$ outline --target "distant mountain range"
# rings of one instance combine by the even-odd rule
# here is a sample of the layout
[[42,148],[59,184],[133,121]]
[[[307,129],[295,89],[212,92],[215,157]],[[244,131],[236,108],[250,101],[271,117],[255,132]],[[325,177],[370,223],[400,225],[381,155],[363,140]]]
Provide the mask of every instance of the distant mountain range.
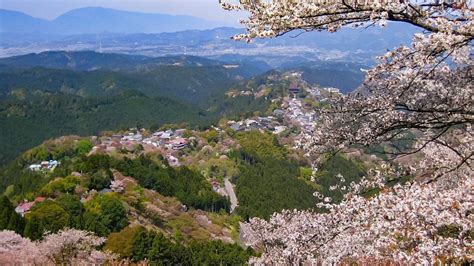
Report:
[[194,56],[183,56],[149,57],[145,56],[110,53],[99,53],[92,51],[47,51],[49,52],[34,53],[5,58],[0,58],[0,64],[18,67],[39,67],[59,69],[79,70],[80,71],[105,70],[119,71],[122,70],[139,70],[143,72],[151,68],[162,65],[187,66],[221,66],[223,63],[213,60]]
[[124,11],[98,7],[90,7],[71,10],[51,21],[33,17],[21,12],[0,9],[0,33],[38,33],[56,35],[94,34],[107,32],[114,33],[149,33],[172,32],[193,29],[208,29],[226,25],[225,23],[205,20],[205,19],[189,16],[178,16],[163,14],[154,14]]
[[175,32],[147,33],[115,33],[109,32],[90,34],[56,35],[40,31],[33,33],[7,32],[0,32],[0,57],[5,57],[47,51],[65,50],[72,51],[81,51],[85,50],[112,53],[117,53],[158,57],[174,55],[190,55],[226,61],[240,61],[243,57],[254,60],[264,61],[275,69],[284,64],[298,63],[318,60],[323,61],[341,61],[365,64],[373,64],[375,56],[382,54],[386,51],[402,44],[409,44],[412,36],[418,29],[414,27],[395,23],[390,23],[386,28],[372,27],[364,30],[358,29],[343,29],[337,33],[315,32],[303,34],[296,38],[292,38],[296,32],[274,39],[255,40],[251,43],[240,42],[229,39],[236,34],[242,33],[246,30],[240,28],[224,27],[202,30],[187,30]]

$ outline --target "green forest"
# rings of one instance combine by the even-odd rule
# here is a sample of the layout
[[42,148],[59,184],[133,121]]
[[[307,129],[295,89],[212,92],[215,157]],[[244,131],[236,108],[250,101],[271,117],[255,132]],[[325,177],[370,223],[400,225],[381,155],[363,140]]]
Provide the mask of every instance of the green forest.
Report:
[[11,230],[33,240],[38,240],[42,238],[44,232],[57,232],[65,227],[81,229],[93,232],[98,235],[107,237],[107,242],[104,249],[119,254],[122,259],[128,259],[134,262],[138,262],[146,260],[153,264],[166,265],[176,264],[187,265],[244,265],[251,255],[255,255],[250,249],[246,250],[235,244],[228,244],[218,241],[212,241],[202,242],[194,241],[188,244],[181,243],[167,238],[160,233],[149,231],[142,227],[136,226],[128,226],[127,212],[120,200],[113,196],[101,195],[83,205],[77,197],[65,194],[53,200],[49,200],[35,205],[25,218],[16,213],[12,204],[5,195],[0,197],[0,230]]
[[246,263],[250,256],[255,255],[251,250],[245,250],[235,244],[229,245],[220,241],[200,242],[192,242],[186,246],[179,243],[175,243],[165,237],[161,234],[150,231],[138,226],[133,227],[128,227],[117,233],[111,234],[106,243],[106,248],[118,254],[123,258],[129,258],[133,261],[137,261],[149,260],[152,264],[169,265],[242,265]]
[[192,121],[192,126],[205,126],[215,119],[214,115],[201,111],[197,108],[165,98],[151,98],[137,91],[129,91],[110,97],[88,98],[63,94],[38,93],[33,99],[0,101],[0,121],[2,128],[0,135],[0,140],[3,144],[0,148],[0,162],[6,162],[12,159],[21,152],[39,144],[48,139],[65,135],[80,135],[85,136],[98,134],[104,130],[119,130],[137,126],[150,127],[158,127],[164,124]]
[[[78,186],[82,187],[86,190],[95,190],[99,191],[110,186],[113,175],[110,169],[116,169],[127,175],[136,179],[143,187],[152,189],[165,196],[175,197],[187,206],[208,211],[217,212],[221,210],[228,211],[229,207],[228,199],[223,197],[212,191],[211,185],[207,182],[201,174],[186,167],[172,168],[168,166],[166,161],[153,160],[143,155],[132,160],[128,158],[119,159],[102,154],[86,156],[84,150],[82,150],[85,141],[72,141],[67,145],[56,147],[39,146],[6,166],[0,174],[2,183],[0,190],[14,199],[19,200],[26,198],[32,199],[37,196],[53,197],[65,193],[73,193]],[[30,171],[27,166],[36,160],[46,160],[49,159],[61,159],[62,163],[55,171],[47,174]],[[81,178],[70,175],[74,172],[81,172]],[[64,178],[56,178],[59,176]]]
[[[216,123],[221,116],[234,117],[248,116],[257,111],[263,112],[268,109],[269,101],[264,99],[254,101],[253,97],[225,98],[224,93],[234,82],[231,74],[213,73],[214,69],[190,67],[185,74],[161,65],[159,70],[149,73],[149,77],[141,77],[131,73],[76,72],[71,70],[43,69],[26,69],[0,70],[0,122],[2,126],[0,140],[4,145],[0,145],[0,164],[8,162],[27,149],[40,144],[44,140],[65,135],[95,135],[104,130],[117,130],[140,126],[148,128],[159,128],[162,124],[179,123],[187,123],[190,128],[199,127],[204,128]],[[147,86],[141,85],[137,79],[147,79]],[[182,75],[188,77],[186,80],[172,75]],[[201,89],[196,89],[192,82],[198,83]],[[182,83],[171,82],[172,78]],[[189,80],[190,84],[183,84]]]
[[[137,151],[129,155],[112,156],[104,154],[87,155],[93,145],[89,138],[67,137],[49,141],[28,151],[1,169],[0,174],[0,190],[4,195],[0,200],[0,229],[12,230],[33,240],[42,239],[44,232],[57,232],[64,228],[75,228],[92,232],[99,236],[107,237],[106,249],[116,252],[123,258],[138,262],[146,259],[153,263],[162,264],[185,262],[209,265],[242,265],[254,253],[237,245],[225,244],[199,235],[198,230],[191,234],[207,241],[183,238],[180,229],[186,228],[189,218],[178,217],[174,222],[165,222],[161,216],[149,212],[144,204],[153,199],[144,197],[143,189],[149,189],[165,196],[174,198],[191,210],[196,210],[213,213],[219,224],[234,224],[252,217],[269,218],[273,213],[286,209],[314,209],[317,200],[312,193],[317,190],[338,200],[342,195],[341,191],[331,192],[328,187],[339,181],[331,177],[340,173],[346,177],[345,183],[358,180],[364,173],[364,168],[356,162],[340,156],[330,157],[318,173],[315,184],[311,185],[304,178],[307,167],[306,162],[297,160],[285,146],[281,145],[275,135],[256,131],[238,133],[234,132],[229,133],[239,144],[238,149],[229,151],[228,158],[238,167],[238,175],[233,177],[239,204],[233,216],[229,216],[230,200],[214,192],[208,180],[199,171],[184,166],[173,168],[159,155],[145,155]],[[134,197],[106,191],[114,178],[114,170],[137,181],[138,187],[134,188]],[[51,172],[35,172],[28,169],[28,164],[49,159],[61,160],[61,165]],[[15,212],[13,202],[19,205],[24,199],[32,201],[42,196],[47,199],[38,203],[23,217]],[[129,224],[136,212],[149,218],[159,231]],[[216,145],[220,138],[211,136],[212,131],[202,135]],[[164,234],[159,230],[172,230],[173,234]],[[85,192],[99,191],[91,194]]]
[[184,204],[199,209],[216,212],[222,209],[228,212],[230,203],[227,198],[221,196],[212,191],[210,184],[206,182],[202,175],[185,167],[173,168],[160,166],[152,160],[142,155],[134,160],[126,159],[115,164],[114,168],[120,171],[126,175],[131,176],[138,180],[143,187],[152,189],[165,196],[174,196]]
[[283,147],[279,145],[277,139],[273,135],[256,132],[238,133],[237,138],[242,148],[235,156],[241,162],[240,167],[240,175],[235,179],[239,206],[236,211],[246,219],[253,217],[267,218],[275,212],[284,209],[302,209],[313,208],[316,203],[316,198],[312,195],[314,190],[302,180],[298,179],[299,173],[298,163],[289,159],[287,155],[288,151]]

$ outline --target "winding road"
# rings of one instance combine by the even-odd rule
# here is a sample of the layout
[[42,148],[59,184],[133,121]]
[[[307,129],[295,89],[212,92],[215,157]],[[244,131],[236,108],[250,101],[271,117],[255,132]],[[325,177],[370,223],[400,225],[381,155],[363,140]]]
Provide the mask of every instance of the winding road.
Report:
[[229,178],[225,178],[224,180],[225,188],[226,191],[229,196],[231,204],[230,212],[232,213],[234,210],[238,205],[238,200],[234,191],[233,185],[229,180]]

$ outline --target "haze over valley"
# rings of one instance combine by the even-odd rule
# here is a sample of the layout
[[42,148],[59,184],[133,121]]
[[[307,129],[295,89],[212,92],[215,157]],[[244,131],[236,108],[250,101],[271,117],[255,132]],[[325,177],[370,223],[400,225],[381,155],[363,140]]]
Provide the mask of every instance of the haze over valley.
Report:
[[276,68],[288,61],[292,62],[320,60],[326,61],[333,60],[366,63],[373,63],[374,57],[396,46],[409,43],[416,28],[396,23],[385,28],[373,27],[354,31],[347,29],[337,33],[305,33],[296,38],[297,32],[275,39],[256,40],[250,44],[232,41],[230,37],[243,32],[243,29],[228,27],[230,23],[208,21],[204,19],[188,16],[174,16],[128,12],[102,8],[84,8],[68,12],[52,21],[39,20],[22,13],[5,10],[0,10],[2,21],[0,28],[2,35],[0,42],[0,57],[54,50],[66,50],[70,51],[91,50],[102,52],[135,54],[151,56],[162,56],[182,54],[223,59],[246,57],[264,60]]

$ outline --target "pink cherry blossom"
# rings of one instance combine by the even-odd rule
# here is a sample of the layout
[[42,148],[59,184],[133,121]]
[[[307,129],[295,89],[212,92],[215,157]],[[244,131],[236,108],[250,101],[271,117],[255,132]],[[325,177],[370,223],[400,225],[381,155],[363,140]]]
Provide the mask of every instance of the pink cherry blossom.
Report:
[[94,235],[92,233],[75,229],[66,229],[54,234],[47,234],[42,241],[32,242],[30,240],[10,231],[0,231],[0,264],[9,264],[13,263],[18,264],[40,264],[44,265],[49,264],[61,265],[66,264],[87,264],[96,265],[114,261],[117,257],[113,254],[97,250],[105,241],[105,239]]

